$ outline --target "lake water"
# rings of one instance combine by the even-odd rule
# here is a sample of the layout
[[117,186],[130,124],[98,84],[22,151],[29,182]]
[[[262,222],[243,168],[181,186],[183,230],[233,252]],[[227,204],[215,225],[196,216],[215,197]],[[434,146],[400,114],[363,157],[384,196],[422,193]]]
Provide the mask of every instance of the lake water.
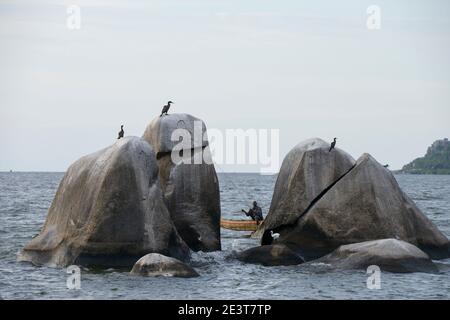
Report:
[[[251,299],[450,299],[450,271],[439,274],[401,274],[381,273],[381,290],[369,290],[366,286],[367,276],[364,271],[333,271],[315,266],[265,267],[241,263],[229,257],[233,250],[241,250],[258,245],[257,241],[249,238],[247,233],[222,230],[222,252],[193,254],[193,265],[202,277],[191,279],[165,278],[145,278],[130,276],[126,270],[96,270],[82,269],[81,290],[68,290],[66,286],[67,270],[42,267],[35,267],[28,263],[16,263],[16,254],[41,228],[63,173],[0,173],[0,298],[7,299]],[[221,188],[222,216],[228,218],[243,218],[239,210],[247,207],[256,198],[266,214],[269,207],[276,177],[253,174],[219,174]],[[397,178],[402,187],[446,236],[450,237],[450,176],[416,176],[402,175]],[[450,266],[450,260],[439,261]]]

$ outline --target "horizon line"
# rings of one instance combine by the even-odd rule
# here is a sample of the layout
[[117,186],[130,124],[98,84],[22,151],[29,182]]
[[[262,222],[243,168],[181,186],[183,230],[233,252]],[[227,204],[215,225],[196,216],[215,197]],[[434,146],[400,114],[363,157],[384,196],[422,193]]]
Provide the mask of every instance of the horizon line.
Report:
[[[36,170],[0,170],[0,173],[64,173],[68,171],[54,171],[44,170],[40,171]],[[280,173],[278,172],[271,174],[261,174],[261,172],[257,171],[216,171],[216,173],[244,173],[248,174],[250,173],[254,174],[269,175],[274,175]]]

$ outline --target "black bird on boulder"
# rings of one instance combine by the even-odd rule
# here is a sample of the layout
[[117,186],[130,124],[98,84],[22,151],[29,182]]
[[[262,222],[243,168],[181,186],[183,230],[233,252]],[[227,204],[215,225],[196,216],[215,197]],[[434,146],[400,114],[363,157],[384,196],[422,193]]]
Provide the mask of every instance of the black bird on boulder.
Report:
[[167,104],[167,105],[164,106],[162,110],[162,112],[160,116],[160,117],[165,114],[166,115],[167,115],[171,105],[172,104],[174,103],[171,101],[170,100]]
[[124,132],[123,127],[125,126],[121,125],[121,129],[119,133],[118,134],[118,139],[120,139],[124,137]]
[[331,144],[329,151],[330,152],[334,149],[335,149],[337,141],[337,138],[334,138],[334,140]]

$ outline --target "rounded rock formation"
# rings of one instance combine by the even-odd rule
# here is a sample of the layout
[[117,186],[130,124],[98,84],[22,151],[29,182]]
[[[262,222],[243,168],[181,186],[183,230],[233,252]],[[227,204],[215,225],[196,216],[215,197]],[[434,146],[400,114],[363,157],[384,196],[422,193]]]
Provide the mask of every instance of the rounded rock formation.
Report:
[[294,223],[286,224],[275,229],[281,235],[277,242],[296,247],[303,257],[309,260],[317,258],[329,253],[342,245],[380,239],[394,238],[405,241],[417,246],[435,259],[449,257],[449,241],[400,188],[394,176],[373,158],[366,153],[357,161],[357,165],[318,198],[311,205]]
[[406,242],[393,239],[378,240],[352,244],[339,247],[336,251],[324,257],[312,262],[313,263],[322,263],[329,264],[333,267],[347,269],[362,269],[366,270],[369,266],[378,266],[383,271],[398,273],[410,273],[415,272],[438,273],[438,268],[431,260],[428,255],[418,248],[411,244]]
[[[156,152],[160,177],[166,204],[176,227],[182,238],[192,250],[207,252],[221,250],[220,231],[220,195],[218,179],[214,166],[211,161],[206,134],[206,127],[203,121],[190,115],[184,114],[171,114],[166,116],[158,117],[151,122],[145,131],[143,138],[153,146]],[[181,141],[177,140],[182,135]]]
[[178,277],[187,278],[198,277],[199,275],[193,268],[176,259],[159,254],[153,253],[145,256],[138,260],[131,270],[130,274],[151,277],[155,277],[159,276],[170,277]]
[[260,264],[264,266],[285,266],[302,264],[305,261],[287,246],[278,244],[279,245],[273,245],[263,246],[252,248],[236,254],[237,259],[245,263]]
[[180,141],[171,135],[176,135],[176,138],[180,138],[178,137],[176,130],[185,130],[190,135],[190,139],[183,141],[186,145],[188,149],[200,149],[208,146],[208,141],[206,138],[206,126],[203,121],[189,114],[178,114],[174,113],[153,119],[146,129],[142,137],[153,146],[155,153],[159,156],[165,153],[171,153],[176,147]]
[[280,226],[294,223],[307,209],[316,198],[351,169],[355,164],[355,160],[343,150],[335,149],[330,152],[330,144],[318,138],[313,138],[300,143],[289,152],[283,161],[277,180],[269,212],[264,222],[255,233],[254,237],[261,237],[265,230],[273,230]]
[[114,267],[119,266],[131,266],[141,257],[150,252],[157,252],[184,260],[189,258],[190,252],[175,228],[164,202],[158,178],[158,168],[152,147],[143,139],[135,137],[128,137],[119,140],[112,146],[80,159],[70,166],[61,182],[49,211],[43,228],[39,235],[26,245],[19,255],[19,261],[29,261],[37,265],[66,266],[73,264]]

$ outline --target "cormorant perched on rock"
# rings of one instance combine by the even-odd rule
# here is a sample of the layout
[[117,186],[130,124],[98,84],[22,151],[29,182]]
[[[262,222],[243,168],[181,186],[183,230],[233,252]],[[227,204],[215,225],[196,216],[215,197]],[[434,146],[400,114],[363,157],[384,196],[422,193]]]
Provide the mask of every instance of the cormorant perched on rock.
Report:
[[329,151],[330,152],[334,149],[335,149],[337,141],[337,138],[334,138],[334,140],[331,144]]
[[171,105],[172,104],[174,103],[171,101],[170,100],[167,104],[167,105],[164,106],[162,110],[162,112],[160,116],[160,117],[165,114],[167,115]]
[[384,165],[384,168],[388,169],[390,166],[391,165],[388,164]]
[[120,139],[124,137],[124,134],[123,125],[121,125],[121,129],[119,133],[118,134],[118,139]]

